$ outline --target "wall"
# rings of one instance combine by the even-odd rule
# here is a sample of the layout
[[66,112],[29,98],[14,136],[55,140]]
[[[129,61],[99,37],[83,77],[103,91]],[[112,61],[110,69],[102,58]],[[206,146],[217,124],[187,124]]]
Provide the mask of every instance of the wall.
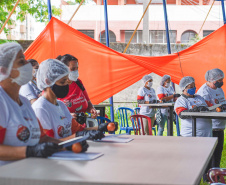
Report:
[[[119,107],[117,106],[135,107],[136,105],[137,92],[139,88],[143,86],[143,82],[140,80],[134,84],[118,93],[113,96],[114,104],[115,108]],[[165,44],[130,44],[130,45],[126,53],[129,54],[135,55],[152,56],[158,56],[167,55],[167,45]],[[172,53],[173,53],[186,49],[190,45],[180,44],[171,44],[171,49]],[[110,48],[111,48],[119,52],[123,52],[126,46],[126,44],[122,43],[110,43]],[[161,77],[153,73],[151,73],[151,74],[153,78],[153,87],[157,92],[157,86],[158,88],[161,78]],[[29,45],[30,45],[32,41],[16,41],[21,44],[24,49],[25,51]],[[176,92],[180,92],[180,91],[177,85],[176,86]],[[109,100],[104,101],[108,103]]]

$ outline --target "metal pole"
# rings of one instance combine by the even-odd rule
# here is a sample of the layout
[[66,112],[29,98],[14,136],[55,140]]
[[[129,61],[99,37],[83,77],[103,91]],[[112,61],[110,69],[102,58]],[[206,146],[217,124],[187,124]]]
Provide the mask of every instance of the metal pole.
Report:
[[167,44],[168,54],[171,54],[170,40],[169,35],[168,22],[167,13],[166,4],[166,0],[163,0],[163,6],[164,12],[165,24],[166,32]]
[[222,10],[223,18],[224,24],[226,24],[226,20],[225,11],[224,0],[221,0]]
[[[106,46],[109,47],[109,35],[108,24],[108,20],[107,5],[107,0],[104,0],[104,7],[105,23],[105,28],[106,42]],[[109,100],[111,105],[110,109],[111,121],[114,122],[114,116],[113,101],[113,97],[110,97]]]
[[51,20],[52,16],[51,4],[51,0],[47,0],[48,14],[49,22]]

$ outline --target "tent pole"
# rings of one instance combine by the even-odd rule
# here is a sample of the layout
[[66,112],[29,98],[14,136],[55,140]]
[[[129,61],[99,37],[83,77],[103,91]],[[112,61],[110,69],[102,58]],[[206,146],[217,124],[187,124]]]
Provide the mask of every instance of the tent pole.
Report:
[[166,4],[166,0],[163,0],[163,7],[164,11],[165,25],[166,32],[167,44],[168,54],[171,54],[170,40],[169,35],[168,22],[167,13]]
[[47,0],[48,11],[48,15],[49,21],[51,20],[52,16],[51,4],[51,0]]
[[[170,41],[169,35],[168,20],[167,13],[166,4],[166,0],[163,0],[163,5],[164,13],[165,27],[166,31],[167,45],[168,54],[171,54],[171,50]],[[175,92],[175,85],[173,82],[172,85],[174,89]]]
[[222,10],[222,12],[224,24],[226,24],[226,20],[225,11],[224,0],[221,0]]
[[[108,20],[107,5],[107,0],[104,0],[104,7],[105,23],[105,27],[106,43],[107,47],[109,47],[109,35],[108,24]],[[113,101],[113,97],[110,97],[109,100],[111,105],[110,109],[111,121],[114,122],[114,114]]]

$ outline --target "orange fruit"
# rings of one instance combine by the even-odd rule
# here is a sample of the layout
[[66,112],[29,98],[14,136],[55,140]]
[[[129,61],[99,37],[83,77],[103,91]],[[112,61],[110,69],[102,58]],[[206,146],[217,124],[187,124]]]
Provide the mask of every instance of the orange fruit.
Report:
[[109,123],[107,126],[107,130],[110,131],[115,131],[115,124],[113,123]]
[[216,112],[221,112],[221,108],[219,107],[217,107],[216,110]]
[[80,153],[82,151],[82,147],[80,143],[76,143],[72,145],[72,151],[75,153]]

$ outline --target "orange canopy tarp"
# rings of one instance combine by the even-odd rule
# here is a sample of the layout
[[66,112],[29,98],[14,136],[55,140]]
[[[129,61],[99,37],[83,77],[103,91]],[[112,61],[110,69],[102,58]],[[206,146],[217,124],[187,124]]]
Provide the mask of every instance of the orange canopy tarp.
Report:
[[91,100],[95,104],[97,104],[117,93],[141,79],[146,74],[153,72],[162,76],[165,74],[171,75],[173,82],[178,84],[180,80],[183,76],[192,76],[195,78],[198,89],[205,81],[205,72],[210,69],[215,68],[219,68],[226,72],[226,59],[225,54],[226,44],[225,35],[226,27],[224,26],[219,29],[191,47],[187,49],[177,53],[165,56],[148,57],[123,54],[109,48],[74,29],[57,19],[53,17],[47,26],[25,52],[26,59],[35,59],[40,63],[49,58],[56,58],[58,55],[71,54],[78,58],[79,64],[79,74],[87,90]]

